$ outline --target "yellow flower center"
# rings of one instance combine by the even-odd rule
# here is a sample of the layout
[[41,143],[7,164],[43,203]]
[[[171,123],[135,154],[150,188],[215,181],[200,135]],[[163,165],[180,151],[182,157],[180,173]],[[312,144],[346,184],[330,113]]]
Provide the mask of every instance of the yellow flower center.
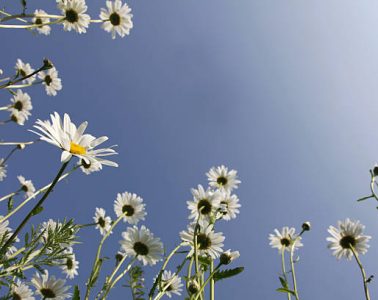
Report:
[[86,148],[80,145],[76,144],[72,142],[70,142],[70,153],[80,155],[85,155],[86,153]]

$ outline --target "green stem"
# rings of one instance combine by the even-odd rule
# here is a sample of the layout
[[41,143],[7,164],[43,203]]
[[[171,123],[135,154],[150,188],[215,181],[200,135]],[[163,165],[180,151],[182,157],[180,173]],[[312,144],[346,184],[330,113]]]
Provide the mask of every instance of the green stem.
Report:
[[[285,252],[284,247],[281,251],[281,262],[283,275],[286,283],[287,283],[286,271],[285,262]],[[287,293],[287,296],[288,300],[291,300],[291,296],[290,293]]]
[[213,277],[216,272],[217,272],[220,267],[220,263],[213,271],[202,285],[199,291],[194,299],[195,300],[197,300],[200,296],[204,290],[204,289],[209,282]]
[[13,196],[18,194],[20,190],[20,188],[18,191],[11,193],[0,198],[0,202],[5,201],[3,200],[7,200],[11,197],[13,197]]
[[297,300],[299,300],[299,297],[297,289],[296,277],[294,263],[293,257],[294,255],[294,250],[295,240],[294,243],[291,247],[290,254],[290,258],[291,270],[293,285],[294,291],[294,295],[296,299]]
[[[215,298],[215,282],[213,278],[211,278],[210,283],[210,300],[214,300]],[[211,258],[210,269],[210,274],[214,272],[214,263],[212,259]]]
[[352,252],[359,267],[360,268],[363,280],[364,289],[365,295],[366,300],[370,300],[370,298],[368,286],[367,284],[368,284],[365,271],[362,265],[360,260],[359,259],[358,255],[355,250],[353,246],[351,245],[350,244],[350,249]]

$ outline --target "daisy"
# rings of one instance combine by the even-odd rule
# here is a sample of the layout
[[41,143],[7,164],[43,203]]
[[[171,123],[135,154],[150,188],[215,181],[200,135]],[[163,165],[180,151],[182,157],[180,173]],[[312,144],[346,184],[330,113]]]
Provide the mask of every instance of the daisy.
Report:
[[58,8],[61,9],[62,13],[64,16],[64,20],[63,25],[65,31],[69,31],[74,30],[80,34],[86,32],[86,28],[88,28],[90,21],[90,16],[84,13],[87,11],[87,6],[84,0],[67,0],[58,2]]
[[181,295],[183,284],[180,277],[170,271],[164,270],[161,277],[161,283],[159,286],[161,293],[164,289],[165,296],[166,295],[170,298],[175,294],[179,296],[181,296]]
[[189,210],[191,210],[191,214],[189,215],[189,219],[198,219],[199,214],[203,217],[207,219],[214,215],[219,207],[220,201],[220,194],[212,191],[213,190],[207,189],[206,192],[200,184],[197,189],[190,189],[194,199],[193,201],[187,201],[187,205]]
[[[222,249],[225,238],[222,232],[215,233],[213,230],[213,225],[209,224],[206,220],[202,222],[199,222],[199,230],[197,230],[197,251],[198,255],[203,256],[209,256],[213,259],[218,258],[223,251]],[[194,233],[196,225],[195,221],[188,226],[187,231],[180,232],[181,238],[185,244],[192,247],[191,251],[189,252],[188,256],[192,256],[194,253]]]
[[117,154],[113,149],[109,148],[96,149],[94,148],[106,141],[108,138],[104,136],[96,138],[89,134],[83,134],[88,124],[87,122],[84,122],[77,128],[75,124],[71,122],[69,115],[64,113],[63,121],[57,112],[51,115],[51,121],[45,121],[37,120],[36,125],[33,126],[42,133],[31,131],[40,136],[40,139],[45,141],[62,149],[61,160],[63,162],[69,161],[73,155],[84,161],[86,164],[99,163],[102,165],[106,165],[116,167],[119,165],[117,163],[101,158],[107,156]]
[[42,237],[46,240],[48,239],[49,233],[55,231],[59,224],[55,221],[53,219],[49,219],[46,223],[46,221],[42,223],[41,232],[43,232]]
[[4,179],[7,175],[6,173],[7,173],[6,167],[4,159],[1,158],[0,161],[0,181],[3,181]]
[[25,198],[29,198],[30,197],[34,194],[36,190],[31,180],[24,180],[26,179],[22,176],[17,176],[17,178],[19,181],[20,182],[22,191],[26,192],[25,193]]
[[159,238],[155,238],[153,234],[143,225],[139,230],[137,226],[129,227],[126,232],[122,233],[123,240],[120,241],[122,249],[128,256],[135,257],[145,265],[154,265],[162,259],[163,251],[163,245]]
[[211,187],[225,190],[230,191],[237,188],[241,181],[239,180],[238,179],[236,170],[232,170],[228,171],[228,168],[223,165],[216,167],[212,167],[207,174],[206,174],[208,178],[209,184]]
[[35,297],[33,297],[33,293],[31,289],[25,284],[23,283],[18,279],[17,279],[16,283],[12,285],[11,292],[11,299],[24,300],[35,300]]
[[111,219],[109,216],[105,217],[105,210],[102,208],[96,208],[95,216],[93,218],[94,222],[97,224],[95,228],[100,230],[100,234],[104,236],[110,230],[111,226]]
[[188,282],[187,287],[188,285],[187,290],[190,295],[194,295],[198,293],[200,289],[200,286],[196,279],[190,279]]
[[7,109],[13,113],[15,111],[20,113],[20,114],[24,115],[26,121],[31,114],[30,111],[33,109],[30,96],[26,93],[23,93],[22,90],[18,89],[15,95],[11,99],[12,105]]
[[235,194],[231,195],[230,191],[226,191],[228,192],[221,192],[220,209],[221,215],[222,213],[222,219],[223,219],[228,221],[237,217],[235,216],[240,213],[239,208],[242,206],[238,203],[239,201],[238,197]]
[[331,237],[327,237],[327,241],[329,241],[328,248],[332,250],[334,255],[338,259],[345,257],[349,260],[353,257],[353,253],[351,249],[353,247],[356,253],[361,254],[365,254],[369,247],[368,242],[371,238],[371,236],[363,235],[363,233],[365,226],[358,221],[352,221],[348,218],[343,221],[338,221],[338,228],[331,226],[328,229],[328,231],[331,235]]
[[25,114],[17,110],[13,110],[10,117],[10,120],[18,124],[19,125],[24,125],[26,118]]
[[293,251],[294,250],[304,245],[301,242],[301,237],[295,234],[295,228],[290,228],[286,226],[282,228],[281,232],[276,229],[274,230],[275,234],[270,234],[269,236],[270,244],[272,248],[277,248],[280,253],[285,250],[290,251],[291,251],[292,247],[294,247]]
[[[21,59],[17,59],[15,67],[16,71],[21,77],[25,77],[31,74],[35,71],[30,65],[29,63],[24,63]],[[36,77],[35,75],[32,76],[24,80],[23,81],[23,82],[28,84],[32,84]]]
[[[4,221],[0,221],[0,242],[1,240],[3,244],[4,243],[13,235],[12,230],[9,226],[8,228],[9,222],[10,221],[6,220]],[[13,246],[8,247],[7,251],[5,255],[7,257],[11,255],[17,251],[17,249],[16,247],[12,245]],[[15,241],[17,242],[20,240],[16,237]],[[4,219],[2,218],[4,217],[0,215],[0,220]]]
[[63,254],[66,254],[68,258],[62,259],[61,264],[61,268],[64,274],[66,274],[66,278],[72,279],[76,276],[78,275],[79,262],[77,261],[74,253],[72,247],[68,247],[68,248],[64,250]]
[[59,91],[62,89],[62,85],[61,80],[58,76],[58,72],[55,67],[52,67],[45,72],[41,71],[38,75],[39,79],[41,79],[46,91],[47,95],[51,96],[55,96],[57,95],[57,91]]
[[129,224],[136,225],[140,221],[145,219],[146,214],[145,208],[145,204],[143,204],[143,199],[135,194],[125,192],[121,194],[117,193],[117,198],[114,204],[114,210],[117,217],[124,215],[123,220],[124,222],[128,222]]
[[36,287],[36,293],[40,295],[44,299],[52,299],[63,300],[71,297],[71,294],[66,292],[70,289],[70,286],[65,286],[66,280],[56,279],[54,275],[49,278],[48,270],[45,270],[45,273],[41,275],[38,273],[32,278],[31,283]]
[[233,251],[232,253],[230,249],[221,254],[220,259],[220,263],[224,265],[228,265],[229,264],[234,260],[240,257],[240,255],[239,251]]
[[112,39],[115,39],[117,33],[122,37],[130,34],[130,30],[133,26],[132,18],[132,14],[130,14],[131,10],[127,4],[122,5],[122,2],[119,0],[113,1],[106,1],[107,9],[101,8],[100,19],[104,21],[102,28],[106,31],[112,33]]
[[34,13],[35,17],[32,20],[33,24],[38,25],[39,25],[36,29],[40,34],[49,35],[51,30],[51,27],[48,25],[44,25],[47,24],[50,22],[50,18],[43,17],[39,17],[42,15],[46,15],[47,14],[44,10],[40,10],[36,9]]
[[87,163],[83,160],[79,161],[78,164],[79,166],[80,164],[80,168],[84,174],[88,175],[94,172],[100,171],[102,168],[102,167],[101,163],[97,161],[93,161],[89,162],[89,164]]

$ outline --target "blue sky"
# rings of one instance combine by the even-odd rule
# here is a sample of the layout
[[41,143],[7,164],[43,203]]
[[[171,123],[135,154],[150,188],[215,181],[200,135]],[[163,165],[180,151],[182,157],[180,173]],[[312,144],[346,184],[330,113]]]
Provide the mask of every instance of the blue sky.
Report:
[[[239,250],[242,256],[235,265],[245,265],[246,271],[238,277],[218,284],[217,299],[286,299],[275,291],[279,284],[280,256],[268,244],[268,234],[285,225],[299,228],[303,221],[311,221],[314,229],[304,237],[297,270],[299,292],[302,299],[356,299],[362,297],[363,291],[359,271],[354,262],[337,261],[326,247],[327,227],[346,217],[358,219],[367,226],[366,233],[373,236],[369,252],[361,258],[369,274],[376,274],[378,263],[375,257],[378,245],[375,233],[378,223],[376,205],[373,201],[357,204],[356,199],[369,193],[369,169],[377,160],[378,141],[376,131],[378,83],[377,3],[373,1],[239,1],[213,0],[199,1],[132,1],[134,28],[129,37],[113,41],[108,33],[93,24],[86,35],[66,32],[55,26],[50,37],[35,36],[26,31],[1,31],[1,69],[11,71],[18,57],[38,67],[43,57],[48,57],[55,63],[63,82],[63,89],[55,98],[47,97],[39,87],[28,90],[33,100],[33,115],[23,128],[13,124],[0,128],[1,138],[5,140],[28,140],[35,137],[27,131],[37,118],[46,119],[51,112],[68,112],[76,123],[88,120],[88,131],[96,135],[109,135],[110,143],[118,144],[118,169],[109,168],[88,177],[78,172],[57,187],[47,203],[44,214],[35,219],[72,217],[79,223],[90,223],[96,207],[102,207],[113,215],[113,202],[118,192],[128,191],[138,193],[146,202],[148,215],[145,223],[171,250],[178,241],[178,232],[186,228],[188,212],[185,202],[190,199],[190,188],[206,182],[205,172],[212,166],[223,164],[238,170],[242,184],[237,191],[243,207],[238,219],[218,226],[226,235],[225,247]],[[56,148],[40,143],[13,157],[9,164],[9,176],[1,185],[2,194],[13,190],[17,185],[15,176],[21,174],[31,179],[39,186],[51,180],[59,168],[59,152]],[[100,236],[92,227],[79,233],[84,244],[77,246],[77,256],[80,261],[79,283],[85,283]],[[106,250],[109,256],[118,249],[121,230],[114,233]],[[88,12],[94,17],[105,2],[95,0]],[[110,299],[119,299],[129,292],[120,287],[112,293]],[[372,297],[378,294],[377,284],[373,281],[370,286]],[[44,2],[51,12],[55,12],[54,3]],[[10,6],[12,1],[4,1],[4,6]]]

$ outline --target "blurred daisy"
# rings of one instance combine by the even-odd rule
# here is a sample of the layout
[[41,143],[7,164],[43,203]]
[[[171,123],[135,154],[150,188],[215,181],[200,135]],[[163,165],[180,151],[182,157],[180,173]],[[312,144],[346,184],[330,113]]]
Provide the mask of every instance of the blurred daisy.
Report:
[[181,296],[181,292],[183,291],[183,284],[180,277],[170,271],[164,270],[161,277],[161,284],[159,285],[159,289],[161,288],[160,292],[163,292],[164,289],[165,296],[166,295],[170,298],[175,294],[179,296]]
[[12,104],[9,108],[9,111],[14,112],[14,111],[18,112],[23,115],[24,115],[26,121],[31,114],[30,111],[33,109],[30,96],[26,93],[23,93],[22,90],[18,89],[15,94],[11,99]]
[[145,219],[145,215],[147,214],[145,210],[145,204],[143,204],[143,199],[135,194],[125,192],[121,194],[117,193],[117,198],[114,204],[114,210],[117,217],[124,215],[123,220],[124,222],[128,222],[129,224],[136,225],[140,221]]
[[63,25],[65,31],[69,31],[74,30],[80,34],[86,32],[86,28],[88,28],[90,21],[90,16],[84,13],[87,11],[87,6],[84,0],[67,0],[58,2],[58,8],[61,9],[62,13],[64,16],[64,20]]
[[301,242],[301,237],[295,234],[295,228],[290,228],[286,226],[282,228],[281,232],[276,229],[274,231],[275,234],[270,234],[269,236],[270,244],[272,248],[277,248],[280,253],[285,250],[290,251],[294,246],[294,250],[304,245]]
[[105,210],[102,208],[96,208],[95,216],[93,218],[94,222],[97,224],[95,228],[100,230],[100,234],[104,236],[110,229],[111,227],[111,219],[108,215],[106,218],[105,214]]
[[365,226],[358,221],[352,221],[348,218],[343,221],[338,221],[338,228],[331,226],[328,229],[328,231],[331,235],[331,237],[327,237],[327,241],[329,241],[328,248],[332,250],[334,255],[338,259],[345,257],[349,260],[353,257],[353,253],[351,249],[352,246],[357,254],[365,254],[369,247],[368,242],[371,238],[371,236],[363,235],[363,233]]
[[33,297],[33,293],[31,289],[25,284],[23,283],[18,279],[17,280],[12,286],[11,291],[11,299],[16,300],[35,300],[35,297]]
[[77,261],[74,253],[72,247],[68,247],[68,248],[64,250],[63,254],[67,255],[67,258],[61,260],[61,268],[63,273],[66,274],[66,278],[72,279],[76,276],[78,275],[79,262]]
[[232,251],[232,253],[230,249],[224,252],[220,255],[220,263],[224,265],[228,265],[229,264],[234,260],[240,257],[240,255],[239,251]]
[[198,219],[199,214],[207,219],[214,215],[219,207],[220,203],[220,194],[214,192],[209,189],[205,190],[200,184],[197,189],[191,189],[192,194],[195,200],[191,201],[187,201],[188,208],[191,212],[188,219]]
[[187,290],[190,295],[194,295],[198,293],[200,289],[200,286],[198,282],[196,281],[198,280],[193,279],[189,279],[188,283],[187,284]]
[[131,257],[135,257],[145,265],[154,265],[162,259],[163,251],[163,245],[159,238],[155,238],[153,234],[143,225],[139,230],[137,226],[129,227],[126,232],[122,233],[123,240],[120,241],[121,247],[126,254]]
[[231,195],[230,191],[226,191],[221,193],[220,206],[220,212],[222,215],[222,219],[229,221],[230,220],[236,218],[236,215],[240,213],[239,208],[242,206],[239,204],[239,200],[238,198],[235,194]]
[[36,27],[36,29],[40,34],[49,35],[51,30],[51,27],[48,25],[44,25],[47,24],[50,22],[50,18],[45,17],[41,17],[39,16],[44,15],[48,14],[43,10],[40,10],[36,9],[34,13],[35,17],[32,20],[33,24],[38,25],[38,27]]
[[71,122],[69,115],[65,113],[62,121],[61,117],[55,111],[54,115],[50,115],[52,121],[45,121],[37,120],[36,125],[33,126],[42,133],[31,131],[40,136],[40,139],[58,147],[63,150],[61,157],[61,162],[66,162],[70,160],[73,155],[88,164],[97,163],[110,166],[117,167],[117,163],[101,158],[107,156],[117,154],[113,149],[109,148],[94,149],[99,145],[108,140],[107,136],[104,136],[97,138],[89,134],[84,134],[84,132],[87,127],[88,123],[84,122],[77,128],[75,124]]
[[216,167],[212,167],[206,175],[207,175],[209,181],[209,185],[214,188],[222,189],[224,190],[231,191],[234,189],[238,188],[238,184],[242,183],[240,182],[242,181],[238,180],[237,174],[237,170],[232,170],[228,171],[228,168],[223,165]]
[[[21,77],[25,77],[31,74],[35,71],[30,65],[29,63],[24,63],[21,59],[17,59],[15,67],[16,71]],[[35,75],[32,76],[24,80],[23,79],[23,83],[32,84],[36,77]]]
[[44,82],[42,82],[45,87],[45,88],[47,95],[51,96],[55,96],[57,95],[57,91],[59,91],[62,89],[62,85],[61,80],[58,76],[58,72],[55,67],[49,69],[45,72],[42,71],[38,73],[38,77]]
[[102,166],[100,162],[98,161],[92,161],[88,163],[87,163],[83,160],[82,160],[77,163],[80,165],[80,168],[84,174],[88,175],[94,172],[100,171],[102,168]]
[[[12,230],[9,226],[8,228],[9,222],[10,221],[6,220],[4,221],[0,221],[0,240],[3,244],[4,243],[10,238],[13,233],[12,234]],[[7,257],[11,255],[17,251],[17,248],[13,245],[8,248],[6,253],[5,256]],[[18,237],[16,237],[15,242],[17,242],[19,241]],[[2,220],[4,216],[0,216],[0,220]]]
[[[213,259],[218,258],[223,251],[222,249],[225,238],[222,232],[215,233],[213,230],[213,225],[209,224],[206,220],[202,222],[199,222],[199,230],[197,230],[197,243],[198,249],[197,253],[201,256],[209,256]],[[181,238],[185,244],[192,247],[192,248],[188,255],[191,256],[194,254],[194,233],[196,225],[195,221],[188,226],[187,231],[180,232]]]
[[34,194],[36,190],[31,180],[27,180],[22,176],[17,176],[17,178],[19,181],[20,182],[22,191],[26,192],[25,193],[25,198],[29,198],[30,197]]
[[13,110],[11,113],[10,120],[18,124],[19,125],[24,125],[24,124],[26,120],[26,115],[21,112],[17,110]]
[[6,176],[7,176],[6,174],[7,172],[5,163],[4,159],[1,158],[0,161],[0,181],[3,181]]
[[130,30],[133,26],[132,19],[132,14],[130,14],[131,10],[125,2],[124,6],[120,0],[113,1],[106,1],[107,9],[103,8],[101,10],[100,17],[104,22],[101,27],[106,31],[111,33],[114,40],[117,32],[119,36],[123,37],[130,34]]
[[41,275],[38,273],[32,278],[31,283],[36,287],[36,293],[40,295],[44,299],[52,299],[63,300],[71,297],[71,294],[66,292],[70,289],[70,286],[65,286],[66,280],[56,279],[54,275],[49,278],[48,270],[45,270],[45,273]]

